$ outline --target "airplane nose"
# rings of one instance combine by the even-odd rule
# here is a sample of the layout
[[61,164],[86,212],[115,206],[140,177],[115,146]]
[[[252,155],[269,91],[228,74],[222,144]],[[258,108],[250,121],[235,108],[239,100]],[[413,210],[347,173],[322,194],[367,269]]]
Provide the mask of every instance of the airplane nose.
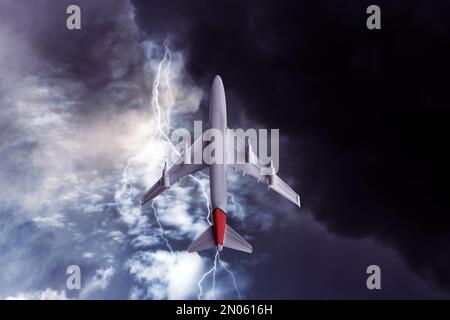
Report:
[[223,83],[221,77],[218,75],[217,74],[214,78],[213,83],[213,87],[223,87]]

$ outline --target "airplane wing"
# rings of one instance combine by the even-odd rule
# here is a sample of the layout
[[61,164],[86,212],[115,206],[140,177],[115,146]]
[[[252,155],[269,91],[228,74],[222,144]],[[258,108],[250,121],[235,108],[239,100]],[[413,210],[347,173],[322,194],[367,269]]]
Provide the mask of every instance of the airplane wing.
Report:
[[[203,169],[207,167],[207,164],[203,163],[199,164],[195,164],[185,163],[183,156],[182,156],[168,169],[164,168],[162,177],[148,190],[145,192],[140,205],[144,205],[151,200],[155,198],[164,191],[168,189],[184,177],[190,175]],[[190,148],[187,148],[187,153],[191,154],[191,159],[195,159],[195,153],[199,152],[203,152],[204,144],[202,137],[199,137]]]
[[[227,130],[227,156],[228,166],[234,168],[236,172],[242,172],[242,175],[248,174],[256,178],[258,182],[261,182],[267,185],[269,189],[274,191],[281,195],[299,207],[301,206],[299,195],[274,172],[275,171],[273,167],[268,167],[262,163],[253,152],[250,143],[247,144],[230,130]],[[237,159],[244,159],[244,161],[239,162]]]

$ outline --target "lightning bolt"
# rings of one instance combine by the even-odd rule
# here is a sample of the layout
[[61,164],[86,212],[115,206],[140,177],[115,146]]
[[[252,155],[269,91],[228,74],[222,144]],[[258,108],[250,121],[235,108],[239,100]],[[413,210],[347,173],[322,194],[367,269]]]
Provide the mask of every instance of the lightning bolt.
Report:
[[[168,132],[171,129],[170,124],[170,110],[174,103],[170,79],[171,54],[168,45],[168,40],[166,40],[163,45],[165,50],[163,58],[159,63],[152,88],[152,92],[151,105],[157,114],[157,129],[159,133],[168,143],[172,151],[179,155],[180,155],[172,143],[165,131],[164,126]],[[164,113],[159,102],[159,89],[161,81],[161,75],[164,65],[165,67],[165,73],[166,87],[169,93],[169,101],[167,111]],[[159,219],[157,210],[155,206],[155,198],[151,204],[154,216],[159,228],[161,238],[165,243],[170,252],[173,253],[173,249],[168,240],[164,235],[165,231]]]
[[122,176],[123,176],[123,180],[122,193],[123,195],[125,193],[127,188],[129,188],[128,195],[128,199],[131,199],[131,195],[133,190],[133,185],[129,182],[128,175],[127,173],[132,161],[135,160],[135,157],[133,157],[128,160]]
[[[164,124],[169,131],[170,125],[169,118],[170,110],[173,105],[173,96],[170,81],[170,77],[171,55],[168,45],[167,39],[164,43],[165,52],[163,58],[158,65],[157,71],[153,85],[151,104],[157,113],[157,127],[158,131],[163,138],[168,142],[174,152],[178,155],[181,155],[175,148],[167,135],[164,130],[163,126]],[[164,113],[160,106],[159,99],[159,90],[162,67],[166,64],[166,85],[168,89],[170,99],[169,103],[168,112]],[[163,116],[165,113],[166,115],[165,124],[164,122]]]
[[[174,100],[170,78],[171,59],[172,59],[167,39],[164,43],[164,55],[158,66],[152,88],[151,106],[156,111],[157,117],[157,129],[159,134],[168,144],[170,148],[177,156],[181,156],[180,152],[176,149],[166,132],[171,131],[170,120],[170,110],[174,104]],[[212,273],[212,285],[211,290],[213,299],[215,299],[215,291],[217,267],[217,262],[231,277],[237,294],[240,300],[241,296],[234,274],[219,257],[219,252],[217,249],[213,261],[213,266],[202,276],[198,283],[199,291],[198,299],[200,300],[203,294],[202,282]],[[135,157],[131,157],[128,161],[123,173],[122,182],[122,187],[118,197],[122,197],[128,190],[128,202],[131,206],[133,186],[128,177],[128,171],[131,164]],[[193,175],[188,175],[200,186],[205,202],[205,206],[207,213],[206,220],[212,226],[211,217],[211,204],[204,182]],[[161,75],[163,71],[165,75],[165,84],[168,91],[169,98],[169,102],[165,112],[161,107],[160,102],[160,93]],[[152,200],[151,206],[153,210],[154,216],[159,228],[161,238],[165,243],[170,252],[173,253],[173,249],[168,240],[165,236],[165,232],[163,227],[159,220],[157,209],[155,205],[155,200]],[[242,213],[242,208],[235,200],[234,196],[229,193],[231,200],[235,207],[236,212],[239,207]],[[205,177],[209,178],[209,176],[200,172],[199,174]]]
[[[157,124],[158,134],[164,138],[171,146],[170,140],[164,130],[164,126],[168,130],[170,129],[169,112],[164,113],[159,103],[160,97],[160,91],[159,89],[161,81],[161,76],[164,67],[166,84],[168,89],[169,97],[168,111],[173,105],[173,100],[174,102],[172,91],[170,84],[170,69],[171,55],[166,41],[164,44],[165,52],[162,60],[159,62],[152,88],[151,106],[156,110],[157,118]],[[129,177],[128,172],[132,163],[138,156],[133,157],[129,158],[122,174],[122,186],[117,192],[115,197],[122,210],[128,210],[133,204],[133,197],[132,197],[134,189]],[[165,243],[169,251],[172,253],[173,249],[164,234],[165,233],[162,225],[159,219],[157,209],[155,205],[155,201],[153,199],[151,205],[156,222],[159,228],[161,238]],[[177,150],[173,148],[174,152],[178,152]]]
[[228,196],[229,196],[231,201],[234,206],[235,210],[235,215],[240,216],[238,217],[243,218],[243,211],[241,206],[236,200],[233,194],[229,192],[228,191]]
[[[203,182],[204,181],[202,181],[193,175],[188,176],[190,177],[199,184],[202,190],[203,197],[205,198],[206,208],[207,212],[207,216],[206,219],[210,226],[212,223],[210,219],[211,212],[212,210],[210,204],[210,200],[208,195],[206,191],[206,188]],[[201,175],[208,178],[209,180],[209,176],[203,173],[204,172],[199,172],[199,175]]]
[[[204,274],[198,283],[200,289],[200,293],[198,296],[198,300],[200,300],[203,293],[202,289],[201,284],[208,274],[213,273],[212,282],[213,283],[212,288],[212,294],[215,300],[215,291],[214,293],[215,288],[217,265],[217,261],[222,267],[232,278],[235,290],[238,295],[240,301],[241,299],[241,295],[237,285],[235,277],[233,272],[227,268],[226,263],[221,261],[218,249],[216,252],[214,260],[213,267]],[[207,207],[208,211],[207,220],[210,225],[213,223],[210,221],[210,216],[211,212],[209,202],[209,198],[205,191],[203,184],[198,178],[192,177],[201,183],[203,188],[203,193],[207,200]],[[234,195],[228,192],[228,194],[232,200],[233,205],[234,204],[236,212],[239,207],[242,214],[242,208],[239,203],[235,200]],[[199,174],[204,177],[209,178],[207,174],[200,172]]]
[[172,254],[173,252],[173,250],[168,240],[165,236],[164,234],[164,230],[159,220],[157,212],[155,205],[155,200],[153,200],[151,204],[151,208],[152,207],[155,219],[159,227],[160,232],[160,236],[165,242],[167,247]]
[[204,280],[209,274],[213,273],[212,291],[212,295],[215,300],[215,275],[217,268],[217,264],[219,253],[218,249],[217,251],[216,249],[216,253],[214,258],[213,267],[204,274],[201,278],[198,283],[199,290],[200,292],[198,296],[198,300],[201,300],[201,298],[204,293],[203,294],[203,289],[201,284]]
[[[163,112],[160,105],[159,100],[159,90],[161,74],[162,69],[164,64],[166,65],[165,70],[166,87],[167,87],[169,94],[169,100],[170,102],[166,118],[166,126],[169,130],[171,128],[170,123],[170,110],[174,102],[170,77],[171,55],[167,39],[164,43],[164,47],[165,51],[163,59],[160,62],[158,66],[157,71],[153,85],[153,93],[151,103],[153,107],[157,113],[157,127],[158,131],[164,138],[168,143],[171,150],[173,152],[178,156],[181,156],[181,153],[177,150],[172,142],[164,131],[163,126]],[[200,185],[206,204],[206,209],[208,213],[207,220],[211,225],[209,217],[210,211],[210,202],[208,194],[206,192],[206,188],[203,182],[199,179],[193,175],[188,176],[195,181]]]
[[216,274],[218,269],[217,266],[218,261],[220,265],[228,274],[229,274],[232,279],[234,287],[240,301],[242,299],[240,291],[238,288],[237,284],[236,279],[233,272],[228,268],[225,262],[220,259],[220,255],[218,250],[217,249],[214,257],[213,266],[205,273],[203,275],[199,281],[198,284],[199,290],[200,292],[197,298],[200,300],[204,294],[203,289],[201,284],[202,284],[206,277],[212,273],[212,281],[211,294],[213,299],[215,299],[215,294]]
[[234,274],[231,270],[230,271],[226,265],[226,263],[221,260],[220,259],[219,255],[217,255],[218,260],[223,269],[231,276],[234,286],[236,292],[237,292],[239,300],[242,300],[241,294],[238,288]]

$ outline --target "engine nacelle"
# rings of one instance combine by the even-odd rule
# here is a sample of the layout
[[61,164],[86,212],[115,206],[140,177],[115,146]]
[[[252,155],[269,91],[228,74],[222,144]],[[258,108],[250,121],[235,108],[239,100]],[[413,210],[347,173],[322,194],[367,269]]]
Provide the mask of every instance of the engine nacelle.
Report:
[[247,163],[256,163],[257,161],[257,159],[255,155],[252,150],[251,144],[248,141],[246,144],[245,161]]
[[167,170],[167,161],[164,166],[164,168],[162,174],[162,186],[165,188],[170,188],[170,179]]
[[188,142],[186,140],[183,151],[183,156],[182,156],[184,165],[185,164],[191,164],[191,152],[190,147]]
[[276,182],[276,177],[277,179],[276,175],[270,175],[269,178],[269,186],[273,186]]
[[265,175],[269,175],[272,176],[276,175],[276,171],[274,165],[273,166],[273,162],[271,159],[270,164],[271,165],[267,168],[265,169],[269,172]]
[[270,166],[270,167],[265,168],[267,171],[266,175],[269,177],[269,187],[275,184],[276,182],[277,177],[276,175],[275,168],[274,168],[272,160],[271,159]]

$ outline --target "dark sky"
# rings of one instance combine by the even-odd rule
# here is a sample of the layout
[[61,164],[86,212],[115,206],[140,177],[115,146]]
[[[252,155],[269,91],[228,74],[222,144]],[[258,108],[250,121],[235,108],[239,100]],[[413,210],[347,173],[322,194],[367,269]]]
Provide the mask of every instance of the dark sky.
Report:
[[[264,126],[278,128],[290,138],[288,163],[281,163],[281,173],[296,175],[297,189],[302,196],[304,207],[331,232],[354,239],[371,237],[393,249],[414,272],[439,288],[450,291],[450,234],[448,173],[449,121],[448,75],[450,70],[450,5],[444,1],[377,1],[382,13],[382,30],[371,31],[365,27],[366,9],[373,1],[133,1],[139,25],[151,36],[170,37],[171,43],[186,52],[188,69],[198,83],[207,86],[213,74],[221,73],[227,87],[230,119],[243,111]],[[300,237],[294,234],[289,245],[293,249]],[[239,97],[240,103],[233,104],[233,96]]]
[[[205,204],[200,185],[188,180],[173,187],[156,201],[156,210],[139,205],[141,194],[159,178],[167,151],[156,124],[155,85],[159,69],[171,74],[171,89],[161,81],[158,91],[164,116],[171,115],[171,125],[190,127],[193,119],[207,118],[209,89],[214,75],[221,74],[226,90],[229,127],[280,128],[280,176],[298,192],[303,202],[300,210],[247,177],[240,179],[230,173],[229,189],[242,208],[229,204],[230,224],[254,245],[254,255],[224,250],[220,259],[233,271],[242,297],[252,299],[349,298],[450,298],[450,294],[449,141],[450,5],[447,1],[376,1],[381,9],[381,30],[366,29],[366,8],[374,1],[326,0],[307,1],[229,0],[114,1],[104,0],[32,0],[0,2],[0,290],[0,298],[69,298],[196,299],[199,294],[198,280],[212,267],[212,251],[199,255],[186,252],[187,245],[207,227]],[[220,266],[214,295],[211,276],[203,282],[204,298],[238,298],[229,274]],[[83,273],[83,289],[74,293],[66,288],[66,266],[79,264]],[[77,3],[82,8],[82,31],[68,31],[65,25],[67,5]],[[382,290],[373,291],[366,289],[366,268],[373,263],[381,267]],[[169,68],[163,43],[167,38],[171,53]],[[172,89],[177,99],[167,99]],[[155,222],[158,214],[163,230]]]

